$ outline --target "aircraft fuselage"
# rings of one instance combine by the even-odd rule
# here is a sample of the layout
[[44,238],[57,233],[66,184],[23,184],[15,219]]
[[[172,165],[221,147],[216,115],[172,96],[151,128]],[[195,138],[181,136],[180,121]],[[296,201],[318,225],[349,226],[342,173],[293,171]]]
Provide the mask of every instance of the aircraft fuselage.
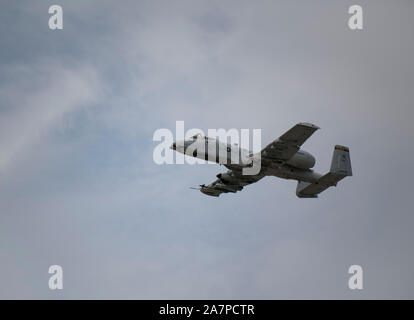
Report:
[[284,163],[278,160],[272,159],[262,155],[260,153],[254,154],[245,149],[241,148],[236,144],[223,143],[217,139],[213,138],[198,136],[191,139],[174,142],[171,148],[176,151],[184,154],[188,156],[214,162],[223,165],[229,169],[236,170],[251,165],[254,160],[260,158],[261,164],[260,174],[274,176],[284,179],[291,179],[313,183],[317,181],[322,175],[310,169],[315,165],[315,157],[305,150],[299,149],[289,160]]

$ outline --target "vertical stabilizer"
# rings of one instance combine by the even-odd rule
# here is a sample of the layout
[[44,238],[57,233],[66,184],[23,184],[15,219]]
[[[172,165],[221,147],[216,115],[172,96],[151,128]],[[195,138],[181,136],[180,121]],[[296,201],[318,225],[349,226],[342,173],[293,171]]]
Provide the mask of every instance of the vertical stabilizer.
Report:
[[332,173],[338,175],[348,176],[352,176],[352,171],[349,150],[349,148],[344,146],[336,145],[334,151],[331,164],[330,173]]

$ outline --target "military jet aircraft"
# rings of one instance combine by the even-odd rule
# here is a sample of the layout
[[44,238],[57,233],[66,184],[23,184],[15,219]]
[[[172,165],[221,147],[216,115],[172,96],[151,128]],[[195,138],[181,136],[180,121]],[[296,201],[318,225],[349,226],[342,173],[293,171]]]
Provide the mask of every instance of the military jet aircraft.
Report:
[[[315,158],[309,153],[299,148],[319,127],[309,123],[299,123],[269,144],[260,152],[255,154],[239,147],[237,144],[230,144],[222,142],[214,138],[204,137],[199,134],[194,136],[190,140],[175,141],[170,148],[186,155],[222,164],[229,169],[226,173],[217,174],[217,180],[208,185],[202,184],[198,190],[207,195],[217,197],[223,193],[235,193],[242,190],[244,186],[254,183],[266,176],[275,176],[280,178],[298,180],[296,195],[300,198],[317,198],[319,193],[336,184],[346,176],[352,176],[349,148],[339,145],[335,146],[329,172],[323,175],[310,169],[315,165]],[[243,168],[252,167],[256,161],[260,161],[260,170],[256,175],[243,175]],[[236,153],[238,161],[231,161]]]

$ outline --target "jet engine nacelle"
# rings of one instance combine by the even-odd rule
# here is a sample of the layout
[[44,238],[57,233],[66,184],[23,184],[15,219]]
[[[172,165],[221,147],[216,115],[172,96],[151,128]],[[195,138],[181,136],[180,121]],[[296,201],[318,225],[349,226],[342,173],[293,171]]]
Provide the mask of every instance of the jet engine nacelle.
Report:
[[305,151],[301,150],[299,150],[295,155],[286,162],[287,164],[297,168],[303,169],[307,169],[312,168],[315,164],[315,158],[309,153]]

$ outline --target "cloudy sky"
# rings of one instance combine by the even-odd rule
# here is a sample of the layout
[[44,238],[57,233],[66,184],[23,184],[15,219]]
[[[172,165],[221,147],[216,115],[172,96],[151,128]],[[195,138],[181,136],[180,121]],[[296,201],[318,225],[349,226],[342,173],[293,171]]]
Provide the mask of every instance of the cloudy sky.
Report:
[[[0,19],[0,298],[68,299],[73,298],[192,299],[387,298],[414,298],[414,212],[412,203],[413,165],[414,1],[358,1],[364,11],[364,30],[352,32],[348,27],[348,8],[356,1],[117,1],[9,1],[1,1]],[[268,177],[236,194],[208,197],[188,187],[213,181],[222,168],[217,165],[156,165],[153,161],[153,132],[159,128],[175,129],[175,121],[184,119],[186,129],[231,128],[262,128],[262,144],[267,144],[298,122],[311,122],[321,127],[303,147],[317,157],[316,171],[328,172],[334,144],[350,146],[354,176],[321,194],[319,199],[298,199],[295,194],[296,182]],[[348,267],[356,263],[364,267],[364,290],[348,290]],[[55,263],[64,267],[64,290],[48,289],[48,268]],[[63,6],[63,30],[48,30],[48,8],[52,3]]]

